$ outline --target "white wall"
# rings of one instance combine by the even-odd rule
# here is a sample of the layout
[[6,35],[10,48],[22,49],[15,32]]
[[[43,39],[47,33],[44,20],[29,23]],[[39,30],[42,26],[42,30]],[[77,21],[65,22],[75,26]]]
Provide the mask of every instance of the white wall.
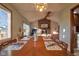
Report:
[[53,31],[58,31],[58,28],[59,24],[58,23],[51,20],[51,33],[52,35]]
[[[70,40],[70,13],[69,15],[70,12],[69,11],[65,9],[65,10],[62,11],[60,17],[59,21],[60,19],[60,40],[64,41],[65,42],[69,43],[70,42],[69,38]],[[63,29],[65,29],[65,32],[63,32]],[[63,36],[63,35],[65,35],[64,39]]]
[[[68,49],[70,50],[70,10],[72,8],[76,5],[78,4],[74,4],[72,5],[71,5],[67,8],[64,9],[59,12],[59,18],[60,22],[59,20],[60,26],[60,40],[64,41],[64,42],[68,43],[68,47],[69,47]],[[65,29],[65,32],[63,32],[63,29]],[[63,34],[65,37],[63,39]]]
[[38,21],[35,21],[31,23],[32,26],[38,28]]

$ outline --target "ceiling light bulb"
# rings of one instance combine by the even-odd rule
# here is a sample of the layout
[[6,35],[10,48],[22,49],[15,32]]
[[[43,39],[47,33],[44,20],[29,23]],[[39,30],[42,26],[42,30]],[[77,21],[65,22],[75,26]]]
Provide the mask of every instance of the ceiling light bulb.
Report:
[[41,7],[44,8],[44,6]]
[[37,9],[39,7],[37,4]]
[[40,11],[41,12],[44,10],[41,8]]
[[36,10],[37,10],[41,12],[47,8],[47,3],[37,3],[35,4]]

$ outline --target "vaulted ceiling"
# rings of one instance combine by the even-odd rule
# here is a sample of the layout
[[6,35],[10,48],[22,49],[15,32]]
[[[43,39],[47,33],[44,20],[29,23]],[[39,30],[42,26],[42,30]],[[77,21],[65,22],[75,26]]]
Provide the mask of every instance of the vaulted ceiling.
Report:
[[[72,4],[61,3],[63,4],[59,3],[48,3],[48,6],[46,10],[42,12],[37,11],[35,8],[35,7],[34,3],[14,3],[12,4],[11,4],[18,12],[26,18],[27,18],[29,22],[33,22],[43,18],[46,14],[48,11],[52,11],[52,16],[50,18],[52,21],[52,17],[55,15],[56,17],[56,13],[62,10]],[[54,20],[54,19],[53,18],[53,20]],[[56,22],[56,19],[55,20]]]

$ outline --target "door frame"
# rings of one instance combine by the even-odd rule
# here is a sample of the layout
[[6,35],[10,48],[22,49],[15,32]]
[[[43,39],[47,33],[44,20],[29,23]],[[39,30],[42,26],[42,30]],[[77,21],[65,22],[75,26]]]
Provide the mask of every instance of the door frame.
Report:
[[74,19],[74,15],[73,14],[75,13],[73,13],[75,9],[79,7],[79,4],[77,5],[71,9],[70,10],[70,53],[73,54],[74,52],[74,48],[75,44],[74,40],[75,42],[75,36],[74,29],[75,23]]

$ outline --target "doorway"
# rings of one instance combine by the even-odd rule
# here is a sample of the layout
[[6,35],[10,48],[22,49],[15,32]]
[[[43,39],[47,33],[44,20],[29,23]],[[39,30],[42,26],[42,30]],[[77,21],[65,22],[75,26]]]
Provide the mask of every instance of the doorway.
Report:
[[71,25],[71,30],[70,28],[71,34],[71,38],[70,49],[72,54],[73,54],[75,49],[78,49],[79,51],[79,5],[75,6],[75,7],[71,9],[71,21],[70,19]]

